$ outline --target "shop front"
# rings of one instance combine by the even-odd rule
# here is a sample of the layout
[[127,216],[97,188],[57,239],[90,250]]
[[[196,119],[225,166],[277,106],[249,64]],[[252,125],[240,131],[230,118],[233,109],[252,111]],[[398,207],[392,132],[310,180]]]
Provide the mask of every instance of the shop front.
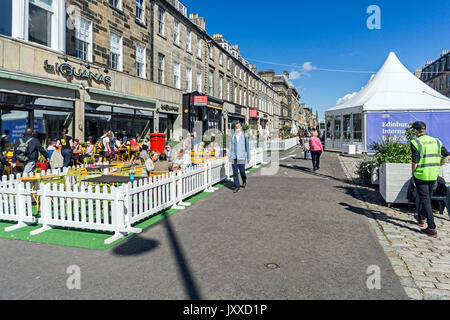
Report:
[[84,120],[85,126],[84,135],[86,140],[90,137],[97,139],[102,136],[104,130],[111,130],[114,134],[120,138],[124,135],[128,137],[135,137],[139,140],[149,136],[149,134],[155,132],[155,121],[156,101],[154,100],[122,94],[91,88],[87,88],[88,94],[85,95],[84,112]]
[[243,106],[231,104],[229,103],[225,103],[224,106],[224,110],[226,110],[226,129],[227,133],[233,130],[234,130],[234,125],[238,122],[242,124],[246,124],[246,110],[247,108]]
[[189,94],[185,94],[183,97],[183,129],[187,130],[192,133],[193,132],[197,134],[197,136],[202,136],[209,131],[210,132],[222,132],[223,128],[223,107],[224,103],[223,101],[212,97],[200,95],[197,91]]
[[164,102],[158,102],[157,112],[158,130],[159,133],[165,133],[168,139],[175,139],[174,131],[181,126],[180,106],[172,103]]
[[21,138],[24,131],[28,128],[33,128],[39,138],[42,142],[49,138],[54,139],[60,136],[62,128],[67,128],[72,135],[73,130],[74,106],[74,101],[53,99],[44,97],[31,96],[0,92],[0,112],[1,118],[0,125],[1,133],[8,129],[10,143],[14,143]]
[[249,124],[255,128],[258,128],[258,110],[256,108],[252,108],[250,109],[249,110]]

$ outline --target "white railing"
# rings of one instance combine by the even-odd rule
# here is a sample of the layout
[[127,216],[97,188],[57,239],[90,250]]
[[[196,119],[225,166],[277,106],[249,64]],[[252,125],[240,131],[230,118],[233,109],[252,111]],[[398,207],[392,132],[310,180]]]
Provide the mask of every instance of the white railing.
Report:
[[[43,224],[40,228],[29,233],[33,236],[56,227],[66,227],[78,229],[108,232],[115,232],[112,236],[105,240],[106,245],[112,243],[130,233],[138,233],[143,230],[131,227],[136,223],[170,208],[175,209],[183,209],[190,204],[183,201],[201,192],[213,192],[217,190],[213,186],[220,182],[228,179],[232,174],[231,163],[225,158],[212,161],[158,177],[148,178],[123,185],[121,187],[95,186],[83,184],[41,184],[40,189],[36,191],[32,190],[29,183],[25,184],[12,175],[9,180],[5,176],[0,184],[0,220],[17,222],[17,224],[4,230],[11,231],[34,223]],[[263,148],[251,150],[251,160],[247,168],[258,166],[263,161]],[[40,216],[37,220],[33,215],[33,195],[39,198],[40,210]]]
[[[293,138],[284,140],[280,140],[260,141],[259,143],[259,147],[263,148],[267,151],[286,151],[294,147],[299,144],[299,139],[300,138],[297,137]],[[252,149],[256,149],[258,145],[258,142],[254,141],[250,141],[250,148]]]
[[4,231],[12,231],[32,223],[36,223],[36,219],[33,216],[32,195],[37,192],[32,190],[30,184],[18,183],[13,180],[6,180],[5,175],[0,183],[0,220],[4,220],[16,222],[18,224],[7,228]]

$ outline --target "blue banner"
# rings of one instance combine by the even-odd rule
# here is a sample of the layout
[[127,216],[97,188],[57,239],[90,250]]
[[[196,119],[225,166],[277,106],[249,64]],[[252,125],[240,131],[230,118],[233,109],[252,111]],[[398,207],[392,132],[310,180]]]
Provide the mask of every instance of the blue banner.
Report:
[[450,150],[450,112],[389,112],[385,113],[367,113],[367,148],[370,153],[374,150],[370,150],[370,145],[374,142],[379,142],[383,141],[388,137],[402,141],[407,142],[405,131],[409,126],[409,124],[418,121],[426,122],[427,128],[427,133],[432,136],[441,140],[446,148]]

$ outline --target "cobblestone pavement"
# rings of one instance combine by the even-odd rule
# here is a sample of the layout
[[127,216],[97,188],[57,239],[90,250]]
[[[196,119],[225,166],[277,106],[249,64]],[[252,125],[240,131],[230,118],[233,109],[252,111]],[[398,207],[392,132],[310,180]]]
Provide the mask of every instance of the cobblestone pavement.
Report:
[[348,179],[356,186],[354,194],[363,204],[364,212],[375,232],[406,292],[410,299],[419,300],[450,300],[450,220],[446,211],[443,217],[435,212],[435,219],[439,236],[437,240],[420,233],[420,228],[415,221],[414,217],[415,209],[412,205],[405,205],[388,208],[385,203],[377,188],[361,186],[355,170],[360,159],[343,156],[339,156],[340,160]]

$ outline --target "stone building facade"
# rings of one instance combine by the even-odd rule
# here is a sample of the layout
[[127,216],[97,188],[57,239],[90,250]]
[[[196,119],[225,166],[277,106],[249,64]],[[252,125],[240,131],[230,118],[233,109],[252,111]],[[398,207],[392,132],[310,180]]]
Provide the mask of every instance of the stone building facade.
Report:
[[[195,14],[188,16],[186,7],[179,0],[99,0],[95,1],[75,0],[5,0],[4,10],[12,13],[0,25],[0,81],[1,127],[19,131],[31,125],[46,138],[56,138],[62,126],[67,127],[71,135],[83,141],[90,137],[98,138],[106,128],[120,134],[124,132],[142,137],[152,132],[166,132],[170,138],[177,140],[182,136],[182,129],[191,130],[200,122],[208,129],[228,130],[233,122],[251,123],[251,114],[263,128],[274,129],[274,115],[280,108],[280,98],[273,86],[258,75],[255,66],[251,66],[241,55],[238,46],[226,46],[222,36],[210,37],[206,31],[206,20]],[[194,97],[207,97],[205,106],[194,108]]]
[[279,126],[280,128],[284,126],[292,126],[292,122],[295,121],[298,125],[298,120],[301,113],[299,99],[300,99],[300,95],[298,91],[289,79],[289,72],[285,70],[282,74],[276,75],[274,70],[262,70],[258,73],[260,77],[270,83],[279,97],[280,101]]
[[433,61],[428,61],[425,67],[421,71],[419,75],[418,73],[420,79],[426,83],[431,87],[445,96],[450,98],[450,50],[444,50],[441,55],[437,60]]

